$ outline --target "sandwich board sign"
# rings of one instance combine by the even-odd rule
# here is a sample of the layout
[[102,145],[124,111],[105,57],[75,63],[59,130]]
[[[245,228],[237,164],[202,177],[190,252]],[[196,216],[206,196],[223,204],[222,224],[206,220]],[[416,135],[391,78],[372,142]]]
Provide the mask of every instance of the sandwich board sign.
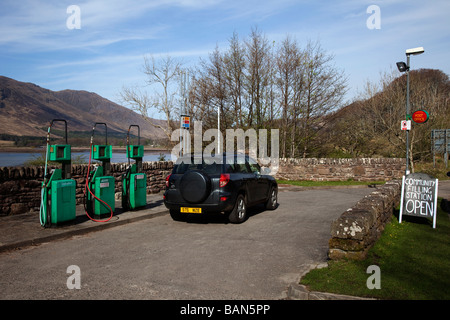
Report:
[[402,177],[402,188],[399,219],[399,224],[402,220],[402,215],[407,215],[420,217],[433,218],[433,228],[437,227],[436,226],[437,201],[438,195],[438,180],[426,174],[420,173],[414,173]]

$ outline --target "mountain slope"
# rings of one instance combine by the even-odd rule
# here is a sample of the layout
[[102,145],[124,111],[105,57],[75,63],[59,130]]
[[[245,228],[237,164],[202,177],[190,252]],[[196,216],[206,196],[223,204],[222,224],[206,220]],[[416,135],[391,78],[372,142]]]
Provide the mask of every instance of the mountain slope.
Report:
[[[108,131],[127,132],[129,125],[139,125],[142,138],[160,139],[165,137],[161,130],[152,126],[139,115],[133,111],[108,100],[92,92],[71,90],[53,91],[43,88],[31,83],[26,83],[0,76],[0,124],[1,122],[0,133],[22,136],[37,136],[44,135],[52,119],[65,119],[68,124],[68,131],[91,131],[95,122],[105,122],[108,126]],[[137,133],[134,127],[132,133]]]

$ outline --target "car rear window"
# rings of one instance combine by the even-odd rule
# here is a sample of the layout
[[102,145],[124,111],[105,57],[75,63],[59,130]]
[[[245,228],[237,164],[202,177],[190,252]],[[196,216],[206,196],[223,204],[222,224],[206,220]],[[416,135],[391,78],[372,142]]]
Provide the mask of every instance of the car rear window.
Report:
[[220,159],[213,157],[203,157],[201,163],[195,163],[200,161],[198,156],[197,158],[191,157],[182,157],[177,160],[172,173],[177,174],[183,174],[190,170],[201,170],[208,174],[235,173],[250,173],[259,172],[260,168],[255,160],[245,155],[233,155],[230,157],[226,156],[222,157],[224,164],[218,163]]
[[217,163],[215,158],[203,158],[201,163],[195,163],[192,157],[186,159],[179,159],[175,165],[172,172],[175,174],[183,174],[190,170],[201,170],[208,174],[218,174],[222,173],[222,163]]

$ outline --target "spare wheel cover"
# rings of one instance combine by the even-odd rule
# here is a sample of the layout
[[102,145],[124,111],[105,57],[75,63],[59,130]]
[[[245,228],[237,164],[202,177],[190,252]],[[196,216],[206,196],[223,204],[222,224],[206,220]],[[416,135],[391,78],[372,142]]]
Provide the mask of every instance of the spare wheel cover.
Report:
[[185,173],[181,179],[180,186],[180,192],[184,200],[191,203],[200,203],[206,199],[210,192],[210,185],[211,185],[209,177],[200,171],[190,171]]

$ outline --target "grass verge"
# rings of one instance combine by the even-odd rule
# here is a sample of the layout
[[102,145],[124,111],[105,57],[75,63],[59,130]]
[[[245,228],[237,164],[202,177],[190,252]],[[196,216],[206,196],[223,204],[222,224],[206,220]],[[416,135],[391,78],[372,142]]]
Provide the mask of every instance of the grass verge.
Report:
[[291,185],[308,187],[323,186],[339,186],[362,185],[366,185],[383,184],[386,182],[384,181],[356,181],[352,180],[342,181],[309,181],[305,180],[300,181],[296,180],[277,180],[278,184],[287,184]]
[[[402,223],[398,224],[398,211],[394,214],[377,243],[372,247],[364,261],[345,260],[341,261],[330,261],[327,268],[313,270],[303,277],[300,283],[309,287],[310,290],[381,299],[420,300],[450,300],[450,220],[448,214],[438,206],[436,229],[433,229],[431,219],[403,216]],[[377,265],[380,269],[381,289],[368,289],[366,283],[372,272],[366,273],[369,265]]]

